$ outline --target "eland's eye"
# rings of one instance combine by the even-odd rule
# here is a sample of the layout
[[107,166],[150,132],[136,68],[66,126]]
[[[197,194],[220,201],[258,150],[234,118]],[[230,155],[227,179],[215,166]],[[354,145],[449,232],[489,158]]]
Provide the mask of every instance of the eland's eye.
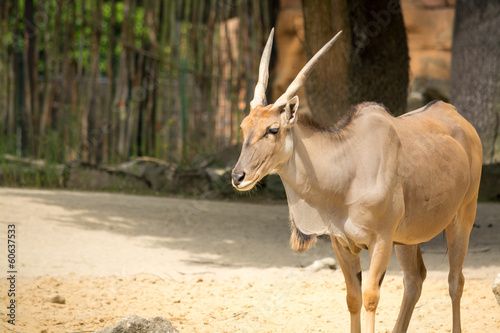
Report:
[[267,130],[265,134],[267,136],[268,134],[272,134],[274,135],[278,133],[279,129],[280,128],[271,128],[267,129]]

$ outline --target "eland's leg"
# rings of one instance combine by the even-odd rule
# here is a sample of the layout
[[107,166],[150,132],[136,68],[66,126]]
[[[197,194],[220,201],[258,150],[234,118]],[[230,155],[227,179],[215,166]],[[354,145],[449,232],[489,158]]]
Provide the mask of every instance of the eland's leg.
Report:
[[457,333],[461,332],[460,303],[463,292],[464,284],[464,277],[462,270],[467,251],[470,233],[472,229],[476,212],[477,202],[474,200],[460,208],[456,219],[446,227],[446,231],[450,268],[448,279],[449,285],[449,293],[452,301],[453,333]]
[[366,312],[366,333],[375,333],[375,313],[377,310],[378,303],[380,299],[380,288],[384,279],[385,273],[389,264],[389,259],[391,258],[392,246],[392,240],[379,239],[370,246],[368,248],[370,259],[370,268],[368,271],[368,276],[365,287],[363,291],[363,301]]
[[346,249],[339,243],[335,237],[331,237],[332,245],[334,251],[342,271],[345,278],[347,296],[346,297],[347,305],[350,313],[351,325],[350,333],[361,333],[360,317],[360,313],[362,305],[361,277],[362,275],[359,254],[354,254],[349,251],[351,250]]
[[369,246],[370,266],[366,285],[363,292],[363,300],[365,309],[367,314],[366,317],[366,333],[375,333],[375,315],[380,297],[380,288],[387,269],[393,246],[392,240],[383,239],[379,239],[372,244],[374,245]]
[[415,306],[421,294],[422,284],[426,277],[426,270],[421,253],[420,246],[419,244],[415,245],[395,245],[395,249],[396,255],[404,274],[404,294],[403,299],[397,320],[393,332],[394,333],[406,332]]

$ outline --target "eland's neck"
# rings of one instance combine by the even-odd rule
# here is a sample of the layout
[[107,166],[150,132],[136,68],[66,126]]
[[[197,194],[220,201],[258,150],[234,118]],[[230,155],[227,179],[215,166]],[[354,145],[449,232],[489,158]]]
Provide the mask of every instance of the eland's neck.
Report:
[[292,195],[296,196],[318,208],[328,209],[343,203],[349,189],[350,180],[354,176],[355,170],[353,162],[352,141],[348,135],[343,136],[338,134],[315,130],[299,123],[292,128],[293,146],[289,160],[277,170],[283,182],[288,198]]

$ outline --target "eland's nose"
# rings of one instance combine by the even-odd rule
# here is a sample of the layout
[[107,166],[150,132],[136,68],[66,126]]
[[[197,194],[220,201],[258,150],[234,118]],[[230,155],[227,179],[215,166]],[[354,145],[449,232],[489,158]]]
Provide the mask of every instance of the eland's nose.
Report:
[[245,177],[245,173],[234,173],[233,171],[232,176],[232,180],[234,185],[237,186],[243,181]]

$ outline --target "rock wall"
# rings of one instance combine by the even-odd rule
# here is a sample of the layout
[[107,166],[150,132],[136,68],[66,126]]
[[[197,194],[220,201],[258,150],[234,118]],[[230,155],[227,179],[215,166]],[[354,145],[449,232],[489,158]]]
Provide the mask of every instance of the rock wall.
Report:
[[[401,0],[401,3],[407,34],[410,57],[410,79],[411,83],[416,78],[425,78],[449,81],[451,64],[451,52],[455,0]],[[304,38],[304,30],[301,0],[281,0],[276,25],[275,43],[276,51],[276,66],[274,70],[276,74],[272,83],[273,91],[272,96],[274,100],[282,94],[306,62],[303,42]],[[299,96],[302,106],[306,105],[306,97],[301,89]]]
[[401,0],[401,2],[407,34],[410,57],[410,80],[421,77],[444,80],[450,80],[451,58],[451,51],[453,31],[454,11],[454,1],[438,0]]
[[[173,195],[185,195],[201,199],[248,199],[248,196],[236,191],[232,186],[231,179],[231,171],[240,151],[236,149],[226,150],[224,152],[229,162],[220,161],[205,161],[195,167],[181,168],[172,163],[168,163],[153,157],[139,157],[118,165],[104,165],[96,166],[80,163],[56,164],[49,164],[42,160],[33,160],[7,155],[0,155],[0,186],[48,188],[135,193]],[[279,177],[276,173],[272,173],[259,182],[259,189],[251,195],[258,200],[282,200],[286,198],[283,186]]]

